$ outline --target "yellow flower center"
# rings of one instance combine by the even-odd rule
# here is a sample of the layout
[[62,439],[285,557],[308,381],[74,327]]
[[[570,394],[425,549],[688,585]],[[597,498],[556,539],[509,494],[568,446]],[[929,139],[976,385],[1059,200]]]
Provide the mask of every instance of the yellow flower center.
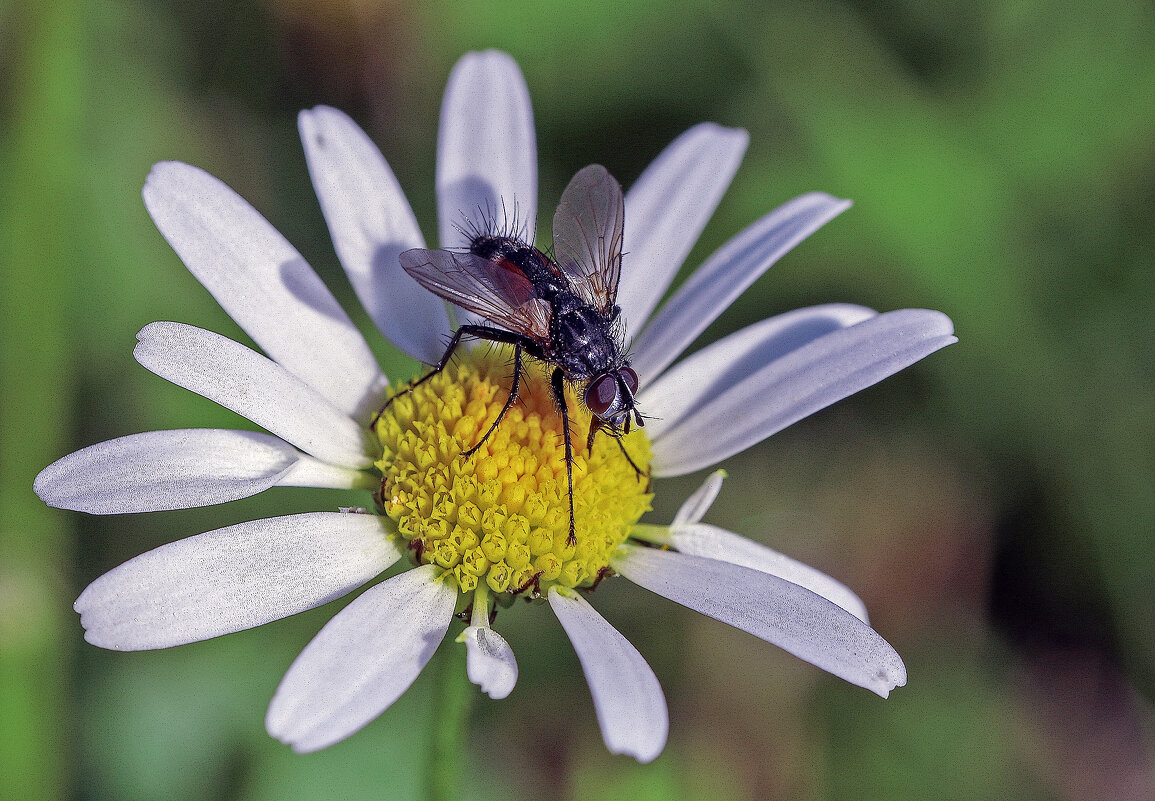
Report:
[[383,477],[377,499],[380,512],[393,520],[417,564],[434,564],[451,573],[462,593],[473,592],[481,581],[500,599],[521,593],[542,594],[550,586],[591,587],[608,568],[611,553],[624,541],[651,502],[648,477],[638,476],[621,449],[645,472],[651,460],[650,444],[642,429],[635,429],[618,442],[599,431],[590,453],[585,446],[592,415],[567,387],[573,458],[573,501],[576,542],[568,543],[570,518],[561,414],[553,398],[547,366],[525,358],[519,397],[496,429],[470,458],[460,455],[477,443],[495,420],[508,397],[512,374],[511,349],[481,346],[466,354],[464,347],[441,373],[393,399],[373,427],[384,451],[377,465]]

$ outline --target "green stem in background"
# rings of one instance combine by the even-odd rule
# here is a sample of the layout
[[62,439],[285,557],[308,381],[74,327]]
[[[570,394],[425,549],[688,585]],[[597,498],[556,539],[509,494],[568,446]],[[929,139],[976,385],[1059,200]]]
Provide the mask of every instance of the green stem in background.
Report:
[[429,801],[458,801],[462,798],[463,774],[468,761],[467,738],[469,716],[476,691],[467,679],[465,646],[449,638],[438,651],[432,666],[435,671],[430,755],[427,792]]
[[72,283],[69,272],[78,269],[85,243],[78,240],[78,188],[83,168],[80,146],[84,102],[82,58],[86,12],[74,2],[65,2],[17,4],[5,20],[10,27],[12,51],[7,54],[10,124],[0,150],[0,260],[0,447],[5,464],[0,476],[0,654],[0,797],[32,801],[65,797],[70,782],[64,721],[70,637],[64,635],[69,593],[66,580],[71,552],[63,515],[47,509],[31,491],[36,472],[66,451],[66,434],[70,429],[71,376],[67,317]]

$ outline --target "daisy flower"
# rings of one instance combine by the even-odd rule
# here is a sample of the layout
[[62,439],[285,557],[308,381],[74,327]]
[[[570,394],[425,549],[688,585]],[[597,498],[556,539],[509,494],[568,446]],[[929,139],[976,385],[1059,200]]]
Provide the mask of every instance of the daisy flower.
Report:
[[[116,650],[162,649],[257,626],[343,597],[404,559],[411,567],[369,587],[330,620],[289,667],[267,711],[267,730],[300,752],[314,751],[346,738],[381,714],[410,686],[446,635],[455,614],[470,620],[457,639],[467,650],[467,677],[495,699],[513,691],[518,667],[508,643],[492,626],[495,609],[520,597],[548,602],[572,642],[589,686],[608,749],[650,762],[663,750],[669,727],[660,683],[643,658],[586,600],[601,579],[615,575],[755,635],[881,697],[906,682],[905,667],[893,648],[869,626],[861,600],[834,579],[733,533],[701,522],[722,481],[714,472],[667,526],[638,523],[654,496],[623,453],[656,479],[702,470],[955,341],[948,317],[931,310],[880,313],[855,305],[821,305],[772,317],[674,361],[729,304],[779,258],[850,204],[823,193],[804,194],[759,219],[713,254],[655,313],[674,276],[731,180],[747,144],[745,132],[703,123],[680,135],[644,172],[625,196],[625,254],[618,297],[647,424],[616,441],[608,435],[575,450],[572,469],[577,542],[569,542],[569,504],[560,423],[546,373],[530,360],[518,402],[473,457],[460,456],[491,426],[509,393],[509,354],[496,347],[465,349],[437,376],[384,404],[406,381],[389,386],[360,332],[304,259],[260,214],[224,184],[196,167],[172,162],[155,165],[142,192],[148,212],[184,263],[264,353],[182,322],[155,322],[142,329],[134,355],[145,368],[242,415],[266,431],[203,429],[146,432],[96,444],[58,460],[38,475],[34,490],[50,505],[99,515],[214,505],[285,485],[370,491],[374,508],[290,515],[240,523],[156,548],[99,577],[75,601],[89,643]],[[341,112],[322,106],[299,115],[307,164],[339,258],[372,322],[395,346],[427,365],[440,359],[456,313],[402,272],[397,256],[426,244],[397,180],[368,136]],[[537,217],[536,145],[525,79],[510,56],[491,51],[464,56],[451,73],[442,108],[436,175],[441,247],[465,246],[468,210],[514,208],[528,222]],[[573,431],[588,430],[589,412],[572,397]]]

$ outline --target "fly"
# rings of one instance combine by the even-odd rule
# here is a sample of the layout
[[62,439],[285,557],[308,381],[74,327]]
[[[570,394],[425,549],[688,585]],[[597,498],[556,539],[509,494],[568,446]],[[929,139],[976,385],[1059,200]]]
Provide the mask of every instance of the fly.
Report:
[[643,474],[620,443],[633,424],[644,425],[634,400],[640,383],[624,352],[617,294],[621,268],[624,209],[621,187],[602,165],[590,165],[576,174],[563,193],[553,220],[554,258],[516,236],[474,230],[466,252],[414,249],[400,253],[400,263],[406,272],[432,293],[485,319],[490,325],[466,323],[455,331],[444,354],[431,371],[403,391],[407,393],[445,368],[464,336],[514,346],[513,372],[509,396],[493,424],[477,443],[461,454],[468,459],[494,432],[518,396],[524,354],[553,366],[550,387],[561,414],[570,508],[569,545],[575,544],[572,465],[573,453],[564,388],[567,382],[582,387],[580,398],[592,416],[586,447],[591,449],[595,434],[601,430],[613,437],[640,478]]

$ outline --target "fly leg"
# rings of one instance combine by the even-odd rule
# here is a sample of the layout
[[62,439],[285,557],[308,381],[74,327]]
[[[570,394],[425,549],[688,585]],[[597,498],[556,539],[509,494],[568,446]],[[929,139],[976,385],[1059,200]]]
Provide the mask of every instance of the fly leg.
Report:
[[423,376],[389,398],[374,416],[370,424],[370,429],[374,426],[387,409],[397,398],[410,393],[417,387],[441,372],[449,362],[464,336],[472,334],[468,329],[475,326],[462,326],[453,334],[443,355],[435,365]]
[[567,544],[571,546],[576,544],[575,522],[574,515],[572,466],[573,458],[571,439],[569,427],[568,409],[564,394],[564,377],[561,368],[555,368],[551,377],[551,384],[555,400],[560,410],[563,423],[563,436],[568,488],[570,520]]
[[615,441],[620,449],[622,454],[630,465],[635,470],[637,480],[641,481],[643,477],[649,478],[649,470],[644,471],[638,467],[627,451],[622,442],[621,437],[614,437]]
[[598,431],[604,430],[614,439],[626,460],[635,472],[637,480],[641,481],[643,477],[649,478],[649,472],[641,470],[626,450],[622,441],[623,432],[616,430],[594,416],[591,420],[591,424],[587,440],[587,453],[591,454],[595,436]]
[[[498,418],[499,422],[516,397],[520,373],[520,353],[525,344],[525,337],[514,333],[478,325],[468,324],[463,325],[454,332],[443,355],[430,371],[387,400],[370,423],[371,428],[395,399],[411,392],[442,371],[448,364],[463,338],[467,336],[502,344],[512,344],[516,347],[515,362],[515,373],[513,381],[513,390]],[[496,422],[478,444],[469,450],[465,455],[471,455],[488,437],[496,427]]]
[[484,444],[497,428],[506,414],[518,397],[522,368],[522,343],[515,339],[513,343],[515,348],[513,365],[514,370],[508,397],[506,401],[495,420],[478,442],[467,450],[462,452],[462,457],[469,458]]

